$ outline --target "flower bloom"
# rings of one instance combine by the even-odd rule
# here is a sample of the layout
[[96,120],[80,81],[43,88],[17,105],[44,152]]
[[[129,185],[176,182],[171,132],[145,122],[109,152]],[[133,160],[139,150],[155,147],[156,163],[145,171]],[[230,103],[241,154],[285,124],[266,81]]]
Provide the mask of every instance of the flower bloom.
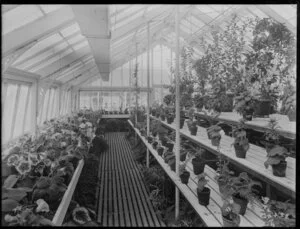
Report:
[[81,225],[87,223],[85,222],[91,221],[91,218],[90,217],[87,209],[83,207],[78,207],[74,209],[72,213],[73,219],[76,223],[81,224]]
[[15,165],[13,166],[17,166],[19,163],[19,161],[20,159],[18,155],[12,155],[8,158],[7,163],[7,165],[10,166]]
[[16,168],[17,170],[20,174],[24,174],[28,172],[30,172],[31,168],[31,163],[29,161],[25,160],[21,160],[19,164]]

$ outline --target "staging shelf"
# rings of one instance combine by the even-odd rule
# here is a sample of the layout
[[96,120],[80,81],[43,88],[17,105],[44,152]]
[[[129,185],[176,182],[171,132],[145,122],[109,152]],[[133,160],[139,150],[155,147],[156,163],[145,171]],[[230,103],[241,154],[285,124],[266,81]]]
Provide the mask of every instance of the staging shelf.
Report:
[[[185,137],[194,142],[200,145],[211,152],[217,155],[221,153],[230,159],[230,161],[242,168],[247,172],[252,174],[260,179],[284,192],[291,197],[295,198],[296,180],[296,162],[294,158],[289,157],[286,159],[287,163],[286,177],[277,177],[273,175],[271,166],[267,170],[264,166],[264,162],[267,158],[266,156],[267,154],[264,148],[251,144],[245,159],[239,158],[236,157],[234,149],[231,145],[233,143],[234,139],[231,137],[223,135],[220,142],[220,147],[219,152],[217,147],[212,145],[210,140],[208,139],[206,129],[202,127],[198,126],[198,130],[196,136],[191,135],[186,124],[182,127],[184,128],[180,129],[180,133]],[[160,121],[162,124],[170,129],[175,130],[175,123],[170,124],[155,117],[150,116],[152,119]]]
[[[189,202],[208,227],[223,227],[223,224],[221,212],[221,206],[223,205],[223,201],[219,191],[218,185],[213,177],[217,174],[213,169],[206,165],[204,171],[207,173],[209,181],[207,185],[211,190],[210,201],[208,206],[203,206],[198,203],[197,190],[197,176],[193,172],[193,167],[190,161],[185,168],[190,172],[190,176],[189,181],[187,185],[183,184],[179,178],[174,171],[172,171],[169,165],[165,163],[162,157],[158,155],[157,151],[153,149],[152,145],[148,143],[146,139],[142,136],[139,130],[135,128],[130,120],[128,120],[129,123],[154,157],[181,192]],[[253,227],[264,226],[265,224],[261,216],[262,214],[262,209],[257,202],[252,205],[254,206],[249,205],[244,216],[239,215],[241,218],[240,227]]]

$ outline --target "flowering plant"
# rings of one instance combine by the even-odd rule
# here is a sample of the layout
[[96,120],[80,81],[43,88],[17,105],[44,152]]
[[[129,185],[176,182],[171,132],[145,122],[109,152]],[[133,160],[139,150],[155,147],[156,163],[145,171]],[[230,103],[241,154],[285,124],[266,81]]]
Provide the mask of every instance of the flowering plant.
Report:
[[295,227],[296,223],[296,221],[295,204],[289,203],[287,202],[289,201],[283,202],[279,201],[271,200],[267,197],[262,197],[262,205],[263,213],[262,218],[264,219],[266,226],[285,227]]

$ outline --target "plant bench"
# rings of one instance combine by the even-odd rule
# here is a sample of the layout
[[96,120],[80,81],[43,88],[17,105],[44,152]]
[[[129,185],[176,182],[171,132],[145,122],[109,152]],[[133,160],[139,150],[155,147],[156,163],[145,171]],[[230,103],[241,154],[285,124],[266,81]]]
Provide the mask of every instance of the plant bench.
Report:
[[[213,146],[207,136],[206,129],[202,127],[198,126],[198,131],[196,136],[192,136],[189,131],[186,124],[180,129],[180,133],[185,137],[194,142],[200,145],[211,152],[217,155],[220,153],[229,158],[231,162],[240,167],[245,171],[250,173],[255,176],[267,183],[268,195],[270,194],[270,184],[295,199],[296,164],[295,159],[290,157],[286,158],[287,164],[286,177],[277,177],[272,174],[272,168],[266,169],[264,166],[264,162],[267,158],[266,156],[267,154],[264,148],[251,144],[245,159],[237,158],[235,154],[234,148],[230,146],[234,141],[232,137],[226,136],[222,136],[220,144],[220,150],[215,146]],[[151,116],[152,119],[159,120],[165,126],[175,131],[175,123],[169,124],[156,118]]]
[[71,180],[66,191],[65,192],[61,202],[52,220],[52,223],[56,226],[61,226],[63,222],[64,218],[69,206],[71,200],[75,189],[82,170],[84,164],[84,160],[82,158],[78,163],[78,164]]
[[[295,139],[296,137],[296,122],[291,122],[287,120],[285,120],[280,116],[276,117],[279,121],[277,125],[281,127],[277,130],[279,134],[287,138],[291,139]],[[270,118],[253,118],[252,121],[247,121],[245,124],[246,127],[260,132],[264,132],[269,129],[268,124],[268,120],[269,122]],[[243,117],[242,116],[235,112],[221,112],[220,116],[216,118],[217,120],[222,121],[229,124],[238,124],[239,120]],[[207,116],[202,112],[195,112],[195,116],[198,117],[202,117],[200,118],[206,119]]]
[[[132,123],[128,121],[135,131],[158,162],[171,179],[188,201],[202,219],[207,226],[222,227],[223,223],[221,213],[221,206],[223,205],[223,201],[220,195],[218,186],[215,180],[214,181],[215,172],[213,169],[206,165],[204,170],[207,174],[209,179],[208,186],[211,190],[210,201],[209,205],[207,207],[203,206],[198,203],[197,190],[197,176],[193,172],[192,165],[190,161],[187,165],[187,169],[191,175],[189,181],[187,185],[183,184],[179,178],[174,171],[172,171],[169,165],[165,163],[163,158],[159,156],[157,152],[147,141],[140,133],[137,129],[133,127]],[[258,226],[265,226],[264,222],[261,217],[261,209],[258,205],[254,204],[254,209],[248,207],[246,212],[244,216],[240,216],[241,220],[240,226],[247,226],[251,227]]]
[[109,118],[113,119],[118,118],[127,118],[125,119],[130,118],[130,115],[128,114],[112,114],[104,115],[104,114],[100,117],[103,119],[104,118],[108,118],[109,120]]

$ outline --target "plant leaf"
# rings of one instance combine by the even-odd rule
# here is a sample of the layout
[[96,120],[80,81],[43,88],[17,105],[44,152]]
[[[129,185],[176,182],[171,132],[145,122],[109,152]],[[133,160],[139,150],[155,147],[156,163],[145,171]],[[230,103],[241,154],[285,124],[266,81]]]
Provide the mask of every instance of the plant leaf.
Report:
[[19,205],[19,204],[16,200],[10,199],[4,199],[6,200],[2,200],[2,212],[9,212],[11,211]]
[[27,194],[26,191],[23,190],[10,188],[11,189],[6,189],[2,196],[2,199],[10,199],[18,201],[22,200]]
[[19,178],[17,175],[11,175],[9,176],[8,176],[4,182],[3,187],[6,188],[11,188],[15,185]]

